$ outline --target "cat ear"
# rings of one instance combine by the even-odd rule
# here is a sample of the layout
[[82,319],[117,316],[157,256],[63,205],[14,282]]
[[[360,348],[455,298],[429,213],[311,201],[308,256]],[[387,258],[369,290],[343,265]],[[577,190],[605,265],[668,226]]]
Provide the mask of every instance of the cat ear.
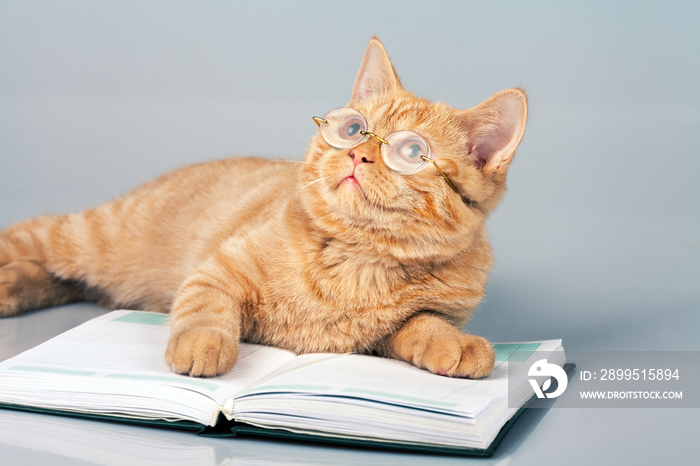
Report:
[[527,99],[525,93],[520,89],[507,89],[496,94],[475,107],[461,112],[460,119],[468,139],[467,153],[470,160],[481,170],[487,174],[505,173],[521,140],[525,128],[527,116]]
[[361,67],[356,77],[352,93],[351,104],[356,104],[372,96],[396,89],[401,89],[401,85],[398,77],[391,63],[388,55],[384,47],[377,37],[372,37],[365,51]]

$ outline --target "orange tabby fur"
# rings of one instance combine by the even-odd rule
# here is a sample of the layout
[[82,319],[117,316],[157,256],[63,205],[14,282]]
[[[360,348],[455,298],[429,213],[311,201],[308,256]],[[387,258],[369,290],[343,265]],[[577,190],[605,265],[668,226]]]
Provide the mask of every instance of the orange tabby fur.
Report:
[[[333,150],[317,133],[303,162],[277,162],[253,159],[230,159],[187,167],[164,176],[119,199],[79,214],[40,217],[13,225],[0,233],[0,317],[81,299],[100,300],[110,306],[126,306],[171,313],[171,339],[165,357],[175,372],[197,376],[210,376],[227,372],[235,364],[239,340],[268,344],[299,352],[370,352],[401,359],[445,376],[482,377],[491,373],[495,356],[487,340],[458,331],[481,299],[492,261],[484,223],[504,192],[506,171],[524,130],[527,108],[524,92],[517,89],[502,91],[473,109],[461,110],[420,99],[403,89],[380,42],[374,37],[367,48],[349,105],[366,116],[372,132],[382,135],[409,128],[427,139],[436,161],[474,206],[466,206],[431,165],[414,175],[399,175],[383,165],[379,142],[372,138],[352,149]],[[352,172],[359,183],[342,182]]]

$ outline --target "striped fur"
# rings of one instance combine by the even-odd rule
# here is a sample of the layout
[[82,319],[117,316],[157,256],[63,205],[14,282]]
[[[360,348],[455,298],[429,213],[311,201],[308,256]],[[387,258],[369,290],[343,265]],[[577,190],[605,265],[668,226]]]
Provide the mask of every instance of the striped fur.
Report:
[[[240,340],[278,346],[297,352],[367,352],[398,358],[443,375],[477,377],[488,375],[493,368],[493,352],[487,340],[458,331],[482,298],[492,258],[484,223],[505,189],[505,173],[524,129],[526,110],[525,95],[519,90],[505,90],[471,110],[459,110],[418,98],[403,89],[380,42],[373,38],[367,49],[350,104],[365,115],[374,133],[382,135],[409,128],[428,140],[435,159],[463,193],[478,204],[466,207],[431,165],[415,175],[403,176],[390,171],[382,161],[377,140],[371,139],[350,150],[334,150],[316,134],[303,162],[231,159],[190,166],[164,176],[120,198],[85,212],[62,216],[45,216],[21,222],[0,232],[0,316],[16,315],[27,310],[79,300],[98,300],[107,305],[171,313],[171,340],[165,357],[175,372],[201,377],[225,373],[234,365]],[[351,150],[364,155],[368,163],[360,163],[355,170],[356,184],[342,181],[352,170]]]

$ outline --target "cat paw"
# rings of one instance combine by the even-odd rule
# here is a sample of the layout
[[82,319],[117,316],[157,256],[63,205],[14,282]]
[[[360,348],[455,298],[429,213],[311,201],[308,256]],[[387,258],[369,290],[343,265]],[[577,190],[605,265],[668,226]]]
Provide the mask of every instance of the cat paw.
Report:
[[[7,317],[15,315],[19,313],[20,311],[17,301],[12,295],[12,285],[0,282],[0,313],[0,317]],[[0,281],[3,279],[0,276]]]
[[90,299],[91,294],[79,283],[68,280],[60,280],[51,275],[43,266],[36,262],[29,260],[17,260],[0,267],[0,317],[6,317],[20,314],[30,310],[60,305],[84,299]]
[[465,334],[439,316],[428,313],[417,315],[408,320],[399,330],[388,338],[388,355],[409,362],[418,367],[443,376],[472,378],[476,379],[486,377],[493,371],[495,359],[493,348],[487,340],[478,336]]
[[490,375],[493,370],[495,358],[493,349],[490,343],[482,337],[460,333],[457,337],[453,335],[442,337],[432,338],[429,344],[425,347],[420,359],[421,366],[433,373],[445,376],[478,379]]
[[210,377],[227,373],[234,365],[238,354],[239,342],[222,329],[211,327],[194,327],[172,334],[166,352],[166,361],[175,373],[197,377]]
[[31,261],[15,261],[0,267],[0,317],[6,317],[16,315],[26,310],[23,301],[35,291],[41,291],[35,289],[34,283],[42,283],[48,275],[43,267]]

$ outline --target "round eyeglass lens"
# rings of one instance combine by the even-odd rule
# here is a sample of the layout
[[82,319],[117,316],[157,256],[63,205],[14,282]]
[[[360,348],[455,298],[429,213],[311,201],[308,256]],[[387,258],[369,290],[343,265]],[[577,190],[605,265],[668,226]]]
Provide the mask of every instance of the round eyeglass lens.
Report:
[[400,131],[391,134],[386,137],[388,144],[382,145],[381,152],[384,162],[391,170],[404,175],[417,173],[424,168],[427,162],[420,156],[430,157],[429,148],[426,141],[419,135],[411,131]]
[[362,132],[367,131],[367,123],[364,117],[357,111],[353,109],[345,107],[333,110],[327,114],[324,118],[328,123],[321,123],[320,130],[321,134],[328,144],[337,149],[345,149],[359,144],[368,138]]

